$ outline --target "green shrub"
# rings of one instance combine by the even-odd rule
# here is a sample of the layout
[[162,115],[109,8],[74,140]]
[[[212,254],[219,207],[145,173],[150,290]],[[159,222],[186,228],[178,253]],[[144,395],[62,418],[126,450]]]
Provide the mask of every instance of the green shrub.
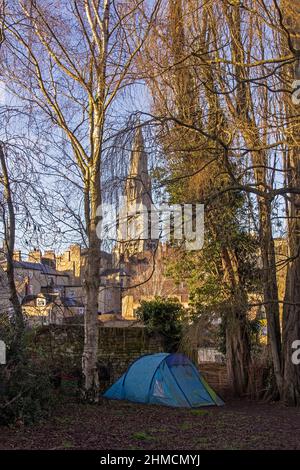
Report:
[[31,362],[20,362],[17,364],[9,364],[6,366],[1,366],[0,373],[0,424],[5,425],[13,424],[17,422],[24,424],[30,424],[48,416],[56,401],[55,394],[49,375],[39,368],[38,365]]
[[0,365],[0,425],[12,425],[16,423],[23,424],[30,424],[48,416],[56,402],[56,396],[49,371],[39,363],[33,360],[26,352],[26,343],[25,339],[22,349],[22,354],[16,358],[11,349],[12,339],[12,329],[10,324],[2,317],[0,323],[0,328],[1,338],[5,341],[7,348],[7,361],[6,365]]
[[183,323],[186,311],[176,299],[164,299],[160,297],[156,297],[154,300],[146,301],[142,301],[140,306],[136,312],[137,317],[144,323],[149,333],[158,333],[164,337],[165,349],[168,352],[173,352],[177,350],[181,339]]

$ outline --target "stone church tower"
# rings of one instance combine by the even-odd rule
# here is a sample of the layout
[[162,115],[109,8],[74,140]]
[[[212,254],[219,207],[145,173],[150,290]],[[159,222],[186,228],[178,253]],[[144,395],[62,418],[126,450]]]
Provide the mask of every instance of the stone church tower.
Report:
[[148,158],[145,149],[143,136],[141,128],[139,126],[136,130],[133,142],[130,161],[130,167],[125,186],[125,203],[120,212],[118,237],[120,257],[126,258],[145,251],[150,248],[149,235],[149,226],[150,212],[152,200],[151,191],[151,181],[148,170]]
[[[188,306],[188,289],[182,282],[180,286],[166,275],[166,268],[167,260],[176,257],[177,253],[157,239],[151,239],[151,212],[152,205],[151,182],[148,170],[148,160],[141,128],[139,126],[135,133],[131,153],[130,166],[125,186],[125,198],[123,205],[123,211],[120,211],[119,220],[118,241],[115,252],[119,273],[123,276],[120,293],[122,308],[122,317],[129,320],[136,319],[135,313],[142,299],[147,300],[153,299],[157,295],[165,297],[176,297],[183,305]],[[124,220],[124,224],[119,223]]]

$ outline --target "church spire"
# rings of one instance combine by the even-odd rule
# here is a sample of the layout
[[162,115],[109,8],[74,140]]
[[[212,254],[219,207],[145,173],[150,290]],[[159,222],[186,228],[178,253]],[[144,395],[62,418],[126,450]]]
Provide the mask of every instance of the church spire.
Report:
[[145,149],[143,134],[140,125],[136,129],[132,147],[130,163],[130,168],[126,185],[126,191],[127,203],[128,205],[137,204],[142,204],[150,210],[151,200],[151,183],[148,171],[148,158]]
[[[151,189],[151,182],[148,170],[148,159],[145,147],[141,126],[137,126],[133,141],[130,159],[130,165],[125,188],[126,203],[125,212],[121,213],[120,219],[123,220],[126,218],[126,223],[119,225],[119,237],[120,242],[119,251],[119,257],[129,257],[135,254],[143,252],[146,250],[149,244],[149,218],[152,200]],[[126,226],[126,237],[124,241],[124,232]]]

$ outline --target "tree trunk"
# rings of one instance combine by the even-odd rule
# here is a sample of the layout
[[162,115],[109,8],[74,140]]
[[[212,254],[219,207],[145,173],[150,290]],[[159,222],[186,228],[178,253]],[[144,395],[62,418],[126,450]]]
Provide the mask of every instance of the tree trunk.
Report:
[[15,283],[13,258],[15,245],[15,214],[11,191],[10,181],[4,152],[2,144],[0,144],[0,159],[2,174],[2,182],[4,189],[5,202],[8,209],[8,220],[5,220],[5,215],[3,218],[5,227],[4,231],[5,235],[5,241],[4,239],[6,253],[8,286],[10,295],[10,300],[13,307],[15,324],[14,337],[11,347],[13,354],[17,357],[21,354],[22,348],[22,343],[24,328],[24,322],[21,304],[20,303]]
[[[292,363],[293,347],[293,342],[300,339],[300,194],[290,194],[289,200],[288,229],[288,233],[289,261],[287,273],[285,295],[283,313],[283,370],[284,374],[283,397],[284,402],[288,405],[295,406],[300,406],[300,366]],[[289,178],[288,184],[292,187],[300,188],[300,121],[298,117],[298,126],[294,125],[295,130],[293,138],[290,142],[289,159],[287,167]],[[294,108],[292,116],[298,113]]]
[[274,240],[272,232],[271,213],[271,205],[263,198],[259,203],[260,233],[260,241],[262,264],[262,276],[264,300],[268,331],[268,338],[277,388],[277,392],[281,397],[282,391],[281,349],[281,342],[278,295],[278,288],[276,272],[276,264]]
[[[284,374],[283,397],[285,404],[292,406],[300,406],[300,366],[293,363],[292,357],[293,353],[293,342],[300,339],[300,194],[289,194],[288,235],[288,242],[290,260],[288,266],[283,314],[283,370]],[[287,104],[287,111],[292,123],[287,137],[289,145],[287,168],[288,180],[288,185],[295,188],[300,188],[300,129],[299,106],[293,104],[291,99]],[[295,0],[292,2],[283,2],[282,6],[283,12],[290,35],[290,40],[295,51],[298,51],[298,57],[294,66],[294,70],[290,70],[289,81],[300,80],[299,54],[300,50],[300,0]]]
[[97,226],[99,219],[97,211],[101,201],[100,174],[100,164],[92,176],[86,195],[89,199],[90,214],[86,214],[88,230],[88,245],[85,274],[84,285],[86,296],[86,300],[84,348],[82,359],[82,368],[84,379],[83,398],[88,401],[95,402],[99,402],[99,380],[97,368],[98,341],[99,335],[98,308],[98,300],[100,281],[100,258],[101,254],[100,247],[101,243],[97,234]]
[[238,262],[234,254],[229,252],[228,248],[222,248],[222,261],[225,277],[231,288],[232,293],[228,303],[230,307],[226,312],[225,324],[226,328],[226,359],[228,378],[232,387],[233,393],[237,396],[241,396],[246,393],[248,385],[249,367],[251,359],[250,350],[250,342],[249,327],[247,315],[247,297],[240,283],[238,272]]
[[14,313],[15,323],[15,330],[14,339],[12,344],[11,349],[16,356],[18,356],[21,354],[23,345],[24,321],[23,316],[22,309],[17,292],[15,281],[14,269],[13,260],[13,256],[11,256],[11,253],[7,252],[7,272],[8,284],[10,295],[10,300],[12,304]]
[[255,181],[258,189],[263,193],[265,193],[265,197],[258,196],[259,218],[259,230],[261,253],[263,269],[263,290],[268,329],[268,335],[277,387],[280,394],[282,387],[281,360],[281,343],[277,280],[274,241],[272,233],[271,205],[267,197],[266,187],[268,186],[267,174],[268,160],[268,154],[264,149],[266,146],[262,138],[253,110],[255,107],[249,82],[249,70],[239,64],[245,64],[246,58],[246,54],[243,46],[242,35],[242,21],[241,16],[242,8],[239,2],[232,7],[232,16],[227,16],[231,26],[231,33],[234,40],[232,46],[233,59],[237,61],[235,68],[237,84],[237,91],[236,106],[231,109],[236,118],[238,127],[240,128],[245,141],[250,149],[257,147],[263,149],[258,152],[253,152],[252,157]]
[[[293,363],[292,359],[293,349],[293,342],[300,339],[300,261],[299,256],[292,264],[288,271],[286,286],[286,291],[284,309],[284,319],[283,342],[284,346],[283,350],[284,366],[284,374],[283,397],[284,403],[289,406],[300,406],[300,366]],[[294,306],[290,303],[287,302],[294,302]]]
[[248,386],[248,382],[250,359],[250,341],[248,324],[244,306],[236,304],[233,303],[232,308],[230,312],[226,312],[227,316],[226,321],[226,356],[227,370],[229,381],[232,387],[235,396],[241,396],[245,394]]

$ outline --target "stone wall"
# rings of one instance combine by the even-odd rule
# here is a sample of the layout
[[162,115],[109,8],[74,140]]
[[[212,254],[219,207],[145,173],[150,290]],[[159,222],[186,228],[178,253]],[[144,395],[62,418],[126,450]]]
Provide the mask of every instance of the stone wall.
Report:
[[[99,366],[99,372],[102,389],[106,388],[109,384],[114,382],[128,368],[129,364],[142,355],[155,353],[163,351],[163,344],[162,339],[158,336],[150,336],[146,333],[145,328],[131,326],[123,328],[111,327],[99,327],[99,350],[98,354]],[[65,375],[73,375],[79,372],[81,367],[81,358],[83,347],[83,327],[79,325],[62,326],[56,325],[42,327],[36,330],[32,330],[28,339],[32,355],[36,360],[45,364],[45,368],[55,371],[60,371]]]
[[[100,384],[102,391],[121,376],[132,362],[142,355],[160,352],[164,351],[162,338],[158,336],[149,336],[143,327],[139,326],[119,327],[103,327],[99,328],[99,342],[98,357]],[[61,373],[63,377],[73,378],[80,374],[81,368],[81,359],[83,347],[83,325],[51,325],[41,327],[29,332],[28,342],[31,349],[31,354],[39,363],[43,363],[46,371],[56,374]],[[227,376],[226,366],[212,363],[203,363],[198,366],[200,371],[208,382],[223,398],[231,394]]]

